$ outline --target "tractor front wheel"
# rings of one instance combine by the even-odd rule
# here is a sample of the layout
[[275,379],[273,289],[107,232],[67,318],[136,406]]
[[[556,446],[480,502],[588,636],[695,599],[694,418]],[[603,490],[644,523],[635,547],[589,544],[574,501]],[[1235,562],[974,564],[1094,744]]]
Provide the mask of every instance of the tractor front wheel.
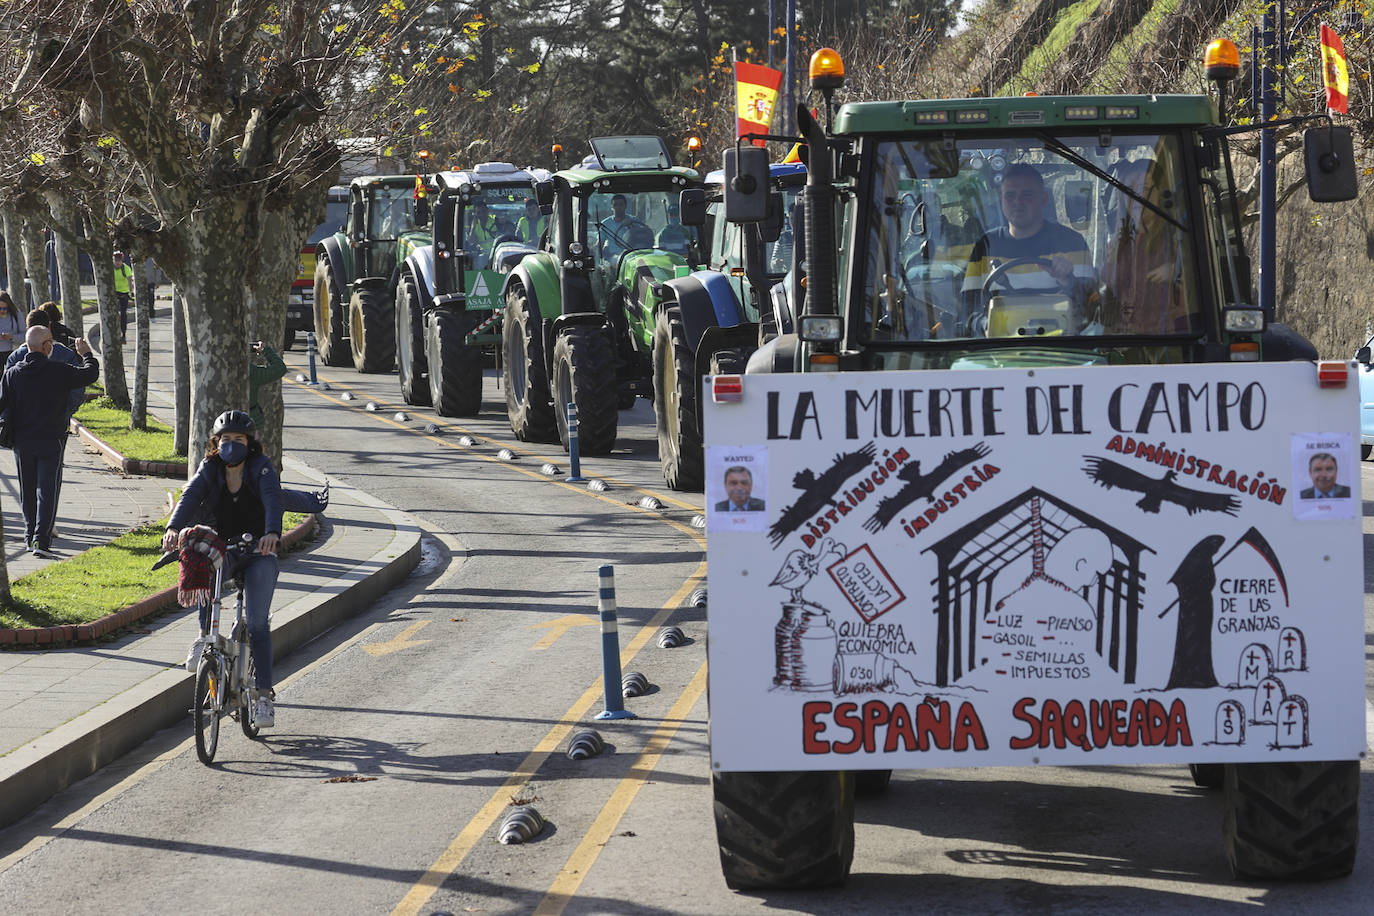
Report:
[[349,357],[348,348],[345,342],[344,320],[345,302],[339,280],[326,257],[321,253],[317,258],[314,282],[314,301],[313,305],[317,352],[325,366],[339,367],[348,365]]
[[542,327],[539,316],[532,314],[527,292],[516,282],[507,295],[502,326],[502,369],[509,422],[516,437],[521,441],[554,442],[557,432],[543,355]]
[[423,377],[427,369],[424,319],[414,278],[406,273],[397,288],[395,309],[396,327],[396,357],[400,387],[404,401],[409,405],[424,406],[431,404],[431,392]]
[[439,309],[430,313],[425,320],[425,335],[429,374],[428,390],[436,412],[443,416],[476,416],[480,411],[482,400],[482,388],[481,347],[464,345],[465,337],[472,325],[472,321],[465,313]]
[[1355,862],[1358,838],[1360,769],[1358,761],[1274,762],[1224,765],[1224,838],[1227,858],[1236,877],[1264,880],[1317,881],[1350,875]]
[[695,357],[688,344],[678,308],[669,308],[659,312],[655,325],[653,344],[654,407],[660,460],[663,475],[668,487],[677,490],[701,489],[703,485],[704,465],[703,445],[696,414],[698,376],[695,371]]
[[854,851],[854,784],[852,772],[724,772],[713,775],[714,814],[722,868],[727,885],[733,889],[821,887],[843,883],[848,878]]
[[554,408],[560,441],[566,451],[570,448],[566,404],[576,404],[580,455],[608,455],[613,450],[618,430],[618,411],[616,393],[615,357],[610,339],[600,327],[586,325],[573,325],[560,334],[553,351],[554,391]]
[[388,295],[388,290],[383,287],[368,287],[354,291],[349,303],[350,346],[353,364],[357,371],[367,373],[389,372],[395,365],[395,328],[390,310],[393,304]]

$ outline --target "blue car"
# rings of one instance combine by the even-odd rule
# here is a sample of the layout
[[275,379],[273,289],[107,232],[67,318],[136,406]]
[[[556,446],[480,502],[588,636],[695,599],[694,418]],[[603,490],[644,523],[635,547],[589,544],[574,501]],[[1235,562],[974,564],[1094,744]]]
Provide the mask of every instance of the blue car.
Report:
[[1360,409],[1360,430],[1361,456],[1363,460],[1368,460],[1374,447],[1374,355],[1370,352],[1374,345],[1374,336],[1356,352],[1355,358],[1359,369]]

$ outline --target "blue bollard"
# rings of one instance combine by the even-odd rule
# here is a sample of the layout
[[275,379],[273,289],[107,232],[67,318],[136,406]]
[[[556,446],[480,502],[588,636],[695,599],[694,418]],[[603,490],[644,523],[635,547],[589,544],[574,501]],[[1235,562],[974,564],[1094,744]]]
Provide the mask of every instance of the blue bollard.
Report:
[[307,349],[309,368],[309,384],[313,385],[317,384],[316,373],[316,342],[313,330],[307,332]]
[[567,409],[568,440],[570,461],[570,475],[565,479],[570,482],[580,482],[584,480],[580,472],[580,462],[578,428],[577,409],[574,402],[568,402]]
[[637,718],[634,714],[625,710],[623,704],[616,610],[613,565],[607,564],[599,567],[599,595],[598,606],[601,621],[603,664],[603,678],[605,690],[605,710],[594,717],[597,719],[616,719]]

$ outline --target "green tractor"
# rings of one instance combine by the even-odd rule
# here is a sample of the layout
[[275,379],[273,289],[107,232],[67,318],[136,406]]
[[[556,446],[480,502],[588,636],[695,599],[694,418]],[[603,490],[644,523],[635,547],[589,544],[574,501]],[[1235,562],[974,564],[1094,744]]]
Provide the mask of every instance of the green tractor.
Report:
[[405,175],[359,177],[350,183],[348,219],[343,229],[319,243],[315,252],[314,297],[314,324],[319,354],[327,366],[353,365],[360,372],[388,372],[395,366],[396,338],[392,312],[398,267],[415,248],[431,243],[428,200],[416,193],[417,178]]
[[395,325],[397,362],[402,396],[408,404],[431,405],[443,416],[474,416],[480,411],[482,396],[482,369],[486,353],[500,343],[501,291],[504,275],[525,256],[536,251],[548,219],[533,203],[536,185],[549,179],[546,169],[519,169],[507,162],[478,163],[472,170],[439,172],[431,179],[438,190],[433,209],[433,244],[416,247],[403,261],[395,288]]
[[[802,105],[796,115],[810,155],[803,204],[805,284],[785,281],[774,296],[778,334],[751,355],[745,373],[712,379],[707,442],[730,446],[708,481],[767,498],[733,503],[707,489],[712,697],[711,747],[716,828],[723,874],[734,889],[843,883],[854,852],[854,790],[881,789],[894,766],[981,765],[978,753],[939,757],[949,744],[906,742],[900,731],[959,695],[1015,724],[991,733],[997,765],[1094,762],[1087,748],[1025,741],[1009,711],[1015,698],[1065,691],[1061,667],[1015,667],[1021,618],[993,617],[993,577],[1005,567],[1011,583],[1047,583],[1045,551],[1108,511],[1154,543],[1150,586],[1158,599],[1196,508],[1159,516],[1159,502],[1096,495],[1131,478],[1074,466],[1090,437],[1065,419],[1079,405],[1055,404],[1052,424],[1041,409],[1040,375],[1074,376],[1057,391],[1099,390],[1096,417],[1106,417],[1112,378],[1160,375],[1208,380],[1208,370],[1244,380],[1271,369],[1258,361],[1316,360],[1313,347],[1255,305],[1226,129],[1206,95],[934,99],[845,104],[823,125]],[[1223,845],[1236,875],[1264,880],[1316,880],[1348,874],[1356,861],[1362,731],[1339,711],[1323,723],[1351,726],[1336,740],[1306,754],[1275,752],[1307,741],[1305,717],[1297,740],[1270,737],[1228,747],[1217,697],[1254,685],[1212,666],[1212,564],[1199,562],[1196,580],[1174,573],[1179,592],[1197,580],[1206,623],[1139,649],[1134,628],[1165,614],[1112,613],[1140,599],[1104,574],[1024,592],[1031,624],[1066,593],[1082,606],[1098,642],[1081,642],[1096,673],[1080,691],[1205,688],[1173,702],[1195,704],[1205,734],[1169,757],[1119,754],[1110,763],[1187,762],[1198,786],[1223,787]],[[1322,124],[1306,134],[1307,183],[1313,200],[1351,200],[1357,189],[1348,129]],[[1047,429],[1076,454],[1046,469],[1028,503],[1004,499],[996,481],[955,470],[999,443],[1028,469],[1051,448]],[[761,150],[741,147],[725,151],[725,219],[740,223],[763,222],[769,165]],[[1241,510],[1297,542],[1318,530],[1253,500]],[[1363,632],[1362,610],[1333,594],[1323,613]],[[843,70],[813,74],[828,112]],[[1338,683],[1331,660],[1306,674],[1309,691]],[[1189,560],[1225,541],[1209,519]],[[1288,457],[1287,426],[1262,439],[1267,454]],[[1005,417],[994,384],[1020,385]],[[1110,567],[1138,584],[1117,541]],[[1178,676],[1201,644],[1200,680]],[[1079,502],[1049,501],[1033,494],[1071,488]],[[882,590],[905,607],[861,603]],[[1142,411],[1137,430],[1166,423]],[[912,697],[909,708],[890,702],[894,690]],[[1345,384],[1346,366],[1334,365],[1335,388]],[[1358,710],[1360,695],[1332,706]],[[1340,669],[1363,671],[1362,654]],[[1307,486],[1303,463],[1291,487]],[[774,680],[757,675],[776,659]]]
[[504,285],[505,312],[502,330],[503,375],[510,426],[523,441],[559,441],[568,448],[567,404],[576,404],[581,452],[591,455],[609,454],[616,442],[619,409],[629,409],[638,395],[650,396],[653,373],[653,329],[663,309],[665,281],[691,273],[699,257],[698,232],[677,219],[681,191],[700,186],[696,171],[673,164],[665,143],[658,137],[610,137],[591,140],[592,154],[577,168],[555,172],[551,183],[541,187],[541,205],[553,205],[548,244],[522,259]]

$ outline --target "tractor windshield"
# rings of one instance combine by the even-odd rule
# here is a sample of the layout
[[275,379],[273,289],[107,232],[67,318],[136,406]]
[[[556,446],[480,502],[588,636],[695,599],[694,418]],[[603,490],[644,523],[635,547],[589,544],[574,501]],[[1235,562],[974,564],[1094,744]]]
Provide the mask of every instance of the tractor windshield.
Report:
[[614,262],[626,251],[657,248],[686,257],[695,232],[682,225],[679,216],[680,187],[665,190],[600,192],[589,198],[587,216],[588,233],[600,262],[614,268]]
[[948,144],[942,139],[878,143],[863,265],[861,338],[870,342],[1058,336],[1191,335],[1201,330],[1203,293],[1197,275],[1187,186],[1177,136],[1160,134],[1121,136],[1054,136],[1044,133],[1030,137],[977,137]]
[[527,183],[515,185],[493,185],[482,183],[479,190],[462,211],[464,247],[468,251],[471,265],[477,268],[487,268],[497,243],[511,241],[528,241],[523,235],[541,232],[545,221],[541,218],[522,226],[521,220],[526,216],[525,201],[533,196],[531,186]]

